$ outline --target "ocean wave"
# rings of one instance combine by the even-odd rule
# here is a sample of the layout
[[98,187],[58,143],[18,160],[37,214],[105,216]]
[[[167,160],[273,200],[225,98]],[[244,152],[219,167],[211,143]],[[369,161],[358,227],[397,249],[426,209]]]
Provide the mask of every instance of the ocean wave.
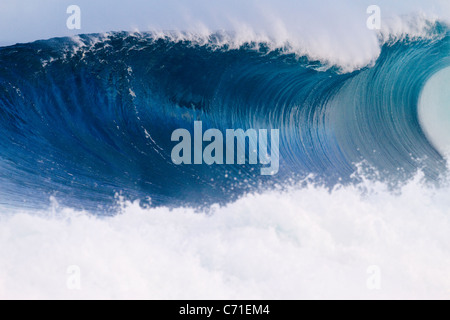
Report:
[[[82,15],[83,35],[65,29],[65,5],[53,1],[7,0],[0,2],[0,44],[26,42],[0,48],[0,299],[24,298],[89,299],[309,299],[313,298],[344,299],[443,299],[450,297],[449,263],[449,177],[450,115],[448,111],[450,71],[450,5],[448,0],[377,1],[382,13],[381,30],[369,30],[366,26],[368,4],[363,1],[264,0],[234,1],[130,0],[105,8],[110,2],[78,0]],[[204,129],[278,129],[280,134],[279,171],[275,176],[261,176],[260,165],[175,165],[171,158],[173,130],[183,128],[193,134],[194,121],[201,121]],[[378,283],[370,282],[376,272]]]
[[[219,33],[209,36],[207,43],[150,34],[113,33],[106,35],[84,35],[74,38],[62,38],[0,48],[0,126],[2,130],[0,145],[0,173],[2,200],[5,204],[32,206],[46,203],[50,195],[58,196],[68,205],[92,208],[111,204],[118,191],[129,199],[151,199],[154,205],[200,205],[234,200],[245,193],[274,187],[312,175],[327,185],[350,181],[358,163],[363,163],[381,173],[383,179],[408,179],[421,168],[429,179],[436,180],[445,172],[445,160],[428,139],[418,117],[419,98],[423,88],[433,75],[450,65],[448,26],[437,23],[427,37],[406,37],[385,43],[374,65],[350,72],[281,49],[274,50],[266,42],[244,44],[238,47],[227,46],[226,35]],[[194,120],[202,120],[205,128],[230,129],[280,129],[280,172],[275,178],[259,177],[255,166],[175,166],[171,160],[171,133],[178,128],[192,129]]]

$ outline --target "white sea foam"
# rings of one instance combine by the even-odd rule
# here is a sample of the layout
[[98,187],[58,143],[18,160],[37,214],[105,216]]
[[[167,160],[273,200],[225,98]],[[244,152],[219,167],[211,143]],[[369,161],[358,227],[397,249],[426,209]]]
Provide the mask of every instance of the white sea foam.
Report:
[[[319,187],[297,188],[285,192],[273,191],[257,195],[249,195],[225,207],[217,207],[209,214],[182,208],[171,210],[166,208],[144,209],[135,204],[125,204],[121,214],[106,218],[99,218],[89,214],[55,206],[49,212],[17,213],[10,215],[4,210],[0,222],[0,298],[186,298],[190,299],[309,298],[367,298],[371,299],[392,298],[450,298],[450,208],[449,187],[435,189],[424,186],[418,177],[393,194],[383,184],[366,182],[363,187],[342,187],[330,192]],[[77,266],[81,272],[81,290],[69,290],[67,286],[69,266]],[[381,272],[381,289],[372,291],[366,286],[370,275],[366,273],[370,266],[377,266]]]

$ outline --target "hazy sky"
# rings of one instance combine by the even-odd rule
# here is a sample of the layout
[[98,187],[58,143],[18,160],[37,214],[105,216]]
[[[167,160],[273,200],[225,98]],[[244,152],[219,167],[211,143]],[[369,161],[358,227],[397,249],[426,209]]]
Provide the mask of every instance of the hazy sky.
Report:
[[[141,31],[176,29],[188,30],[201,29],[231,29],[248,27],[254,31],[267,28],[267,24],[281,32],[289,32],[290,27],[304,28],[309,25],[333,29],[335,24],[344,24],[351,28],[349,16],[361,14],[360,18],[365,19],[365,8],[377,2],[387,15],[395,12],[400,14],[404,13],[421,11],[446,17],[450,16],[450,0],[399,0],[395,1],[379,0],[272,0],[129,0],[125,1],[109,0],[0,0],[0,45],[26,42],[58,36],[73,35],[79,33],[91,33],[122,30],[131,31],[137,29]],[[67,7],[73,4],[80,6],[82,11],[82,29],[78,31],[67,30],[66,21],[69,16],[66,12]]]

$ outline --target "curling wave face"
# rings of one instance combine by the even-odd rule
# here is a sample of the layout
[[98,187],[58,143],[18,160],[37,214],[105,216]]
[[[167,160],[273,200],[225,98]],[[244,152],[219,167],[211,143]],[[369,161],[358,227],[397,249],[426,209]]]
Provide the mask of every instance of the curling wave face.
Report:
[[[313,174],[315,180],[332,186],[339,182],[350,182],[357,164],[363,162],[375,169],[385,179],[401,180],[410,177],[420,168],[429,179],[436,180],[445,170],[445,162],[436,145],[430,142],[425,123],[419,119],[418,108],[422,90],[433,76],[450,65],[450,39],[447,25],[436,24],[427,37],[389,41],[383,45],[380,56],[374,65],[350,72],[290,53],[286,48],[274,50],[265,43],[249,43],[238,48],[227,47],[223,34],[214,34],[205,42],[174,40],[167,35],[116,33],[105,35],[85,35],[75,38],[62,38],[0,48],[0,178],[2,203],[8,205],[42,206],[52,194],[66,205],[90,208],[112,204],[118,191],[126,198],[144,200],[150,197],[153,204],[174,206],[186,204],[199,205],[233,200],[245,192],[277,186]],[[174,165],[171,160],[171,134],[175,129],[185,128],[191,131],[195,120],[201,120],[206,128],[229,129],[280,129],[280,173],[274,177],[262,177],[254,166],[238,166]]]

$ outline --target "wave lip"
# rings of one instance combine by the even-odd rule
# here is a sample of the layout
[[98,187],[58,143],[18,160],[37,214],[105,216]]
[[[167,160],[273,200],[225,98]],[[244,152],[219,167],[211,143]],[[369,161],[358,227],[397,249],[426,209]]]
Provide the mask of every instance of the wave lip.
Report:
[[[278,48],[288,44],[300,55],[306,55],[313,60],[319,60],[353,70],[361,68],[375,61],[380,52],[378,37],[399,39],[403,36],[426,36],[429,23],[439,22],[450,23],[450,8],[447,0],[419,0],[396,2],[385,0],[378,0],[377,4],[382,10],[382,31],[374,32],[366,27],[368,3],[344,0],[337,7],[332,0],[324,0],[320,2],[309,0],[279,0],[276,4],[270,0],[240,2],[236,1],[197,0],[193,3],[180,0],[167,0],[163,5],[157,0],[131,0],[128,4],[115,3],[112,7],[110,1],[100,0],[95,2],[80,0],[78,4],[82,10],[82,33],[100,33],[106,31],[151,31],[172,30],[180,34],[184,33],[195,34],[196,38],[207,37],[218,30],[226,30],[235,34],[234,42],[238,47],[244,43],[270,42]],[[28,42],[39,39],[46,39],[62,36],[73,36],[78,30],[68,30],[64,20],[68,5],[50,0],[42,0],[38,5],[31,0],[3,1],[0,13],[0,43]],[[105,7],[108,13],[105,20]]]

